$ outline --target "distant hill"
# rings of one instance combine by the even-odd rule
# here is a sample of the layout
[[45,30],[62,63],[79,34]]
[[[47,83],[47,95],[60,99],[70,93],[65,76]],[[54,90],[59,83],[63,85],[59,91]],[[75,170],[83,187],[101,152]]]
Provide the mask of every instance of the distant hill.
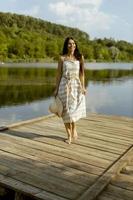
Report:
[[60,53],[61,53],[64,40],[67,36],[73,36],[77,41],[81,51],[86,59],[90,61],[133,61],[133,44],[129,43],[125,41],[116,41],[113,39],[99,39],[91,40],[88,34],[76,28],[72,28],[57,24],[42,20],[42,19],[35,18],[28,16],[21,15],[8,13],[4,13],[0,12],[0,62],[10,61],[14,61],[18,62],[25,61],[25,62],[32,61],[57,60]]

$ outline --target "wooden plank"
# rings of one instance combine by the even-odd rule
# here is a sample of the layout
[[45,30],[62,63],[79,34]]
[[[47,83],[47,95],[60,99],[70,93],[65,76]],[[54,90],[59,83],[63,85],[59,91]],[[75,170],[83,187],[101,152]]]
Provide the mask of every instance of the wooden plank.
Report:
[[[103,128],[99,129],[99,126],[97,130],[95,125],[95,127],[93,127],[90,131],[90,126],[86,127],[86,129],[83,129],[83,127],[76,126],[78,127],[79,137],[80,135],[85,136],[83,135],[89,136],[87,137],[94,136],[95,138],[95,134],[98,135],[102,136],[106,136],[113,138],[121,139],[121,143],[124,138],[128,143],[130,142],[131,144],[131,138],[133,142],[133,134],[130,135],[132,136],[128,138],[128,134],[129,130],[125,135],[125,131],[123,136],[122,133],[123,130],[121,130],[121,135],[120,133],[117,137],[118,132],[118,130],[115,134],[113,129],[113,131],[106,130],[108,131],[104,132]],[[43,129],[46,130],[50,130],[48,129],[55,131],[55,126],[54,126],[50,124],[49,126],[45,123],[39,123],[34,124],[34,126],[37,130],[37,126],[38,128],[38,130],[42,131],[43,134]],[[56,126],[56,130],[58,130],[58,135],[64,135],[65,131],[64,128]],[[31,125],[27,125],[26,127],[31,127],[32,129],[32,126]],[[110,133],[112,134],[109,134]]]
[[133,176],[133,165],[127,165],[129,166],[125,166],[121,171],[121,173],[126,174],[132,176]]
[[78,195],[82,193],[83,192],[85,188],[76,184],[74,184],[70,182],[65,181],[61,179],[49,176],[46,176],[46,174],[44,174],[40,176],[32,175],[26,172],[22,172],[13,176],[15,179],[20,181],[23,180],[23,182],[31,185],[35,187],[38,187],[42,189],[62,197],[70,199],[76,199]]
[[[98,197],[97,200],[116,200],[116,198],[116,197],[110,197],[109,195],[103,194],[103,195]],[[122,199],[118,199],[118,197],[117,200],[121,200]]]
[[0,162],[0,172],[3,172],[3,175],[6,175],[7,174],[9,170],[9,166],[3,166]]
[[18,155],[22,157],[22,159],[31,159],[31,160],[43,163],[48,163],[53,165],[53,163],[57,165],[57,164],[60,165],[58,164],[65,166],[75,169],[80,170],[84,172],[90,173],[98,175],[102,173],[104,170],[104,168],[96,167],[96,166],[84,163],[82,163],[79,161],[77,161],[70,159],[62,157],[62,158],[51,155],[52,156],[42,156],[40,157],[32,154],[30,155],[29,153],[23,152],[19,150],[18,150],[13,153],[12,151],[13,150],[8,149],[8,152],[12,153],[16,155]]
[[[131,142],[129,141],[133,140],[133,137],[130,133],[129,135],[127,131],[126,135],[124,131],[124,135],[123,132],[114,131],[103,128],[104,129],[100,128],[101,129],[94,127],[86,127],[85,131],[86,130],[88,134],[85,136],[95,136],[95,134],[97,135],[109,137],[107,138],[120,139],[122,140],[123,139],[128,142]],[[79,131],[81,135],[86,135],[82,133],[82,129],[83,129],[82,127],[78,127],[78,131]]]
[[125,122],[129,123],[127,122],[131,123],[130,122],[132,123],[133,121],[132,117],[121,116],[119,115],[120,116],[114,115],[108,115],[102,114],[92,113],[92,114],[87,116],[88,119],[92,119],[93,118],[107,120],[112,120],[120,122],[122,121],[122,123],[124,122],[127,123]]
[[131,175],[118,174],[116,177],[111,180],[111,185],[117,186],[121,188],[125,188],[124,189],[133,191],[133,177],[129,176]]
[[101,127],[110,129],[114,130],[118,130],[119,129],[123,131],[123,130],[131,132],[133,128],[132,123],[131,121],[129,124],[130,125],[126,125],[122,123],[123,124],[115,123],[115,121],[109,122],[109,121],[107,122],[103,120],[104,121],[99,121],[89,120],[86,118],[81,120],[78,122],[79,127],[80,126],[83,126],[84,124],[88,124],[88,127],[96,125],[96,127]]
[[13,175],[19,172],[25,172],[25,171],[31,174],[45,174],[56,177],[60,177],[62,179],[78,184],[83,186],[87,186],[92,184],[98,176],[93,174],[91,174],[71,168],[60,165],[57,165],[53,163],[49,163],[45,164],[40,162],[32,162],[34,161],[27,159],[29,160],[22,159],[22,157],[14,155],[12,155],[8,153],[1,153],[0,151],[1,155],[0,166],[3,165],[6,169],[6,167],[10,166],[10,170],[8,167],[5,171],[5,169],[1,169],[1,174],[5,173],[5,175]]
[[[84,124],[86,124],[93,125],[94,123],[100,126],[103,122],[103,125],[105,125],[105,127],[111,128],[112,126],[110,125],[114,124],[113,128],[117,128],[120,127],[120,128],[124,126],[125,127],[133,128],[132,127],[132,120],[130,123],[130,121],[127,123],[125,123],[122,121],[117,122],[117,121],[111,119],[107,121],[105,120],[100,119],[100,120],[91,119],[90,117],[90,119],[86,118],[83,119],[80,120],[80,122],[79,120],[77,124],[81,125],[79,126],[84,126]],[[64,125],[61,119],[56,117],[54,118],[52,118],[53,125],[57,124],[56,123]],[[45,121],[45,122],[44,122],[42,121],[34,122],[37,123],[42,123],[42,122],[45,124],[46,121],[48,123],[50,124],[51,122],[50,118],[46,120]]]
[[[3,175],[4,179],[0,179],[1,184],[8,186],[10,185],[3,183],[10,177],[11,182],[15,180],[20,183],[22,180],[25,187],[31,186],[34,188],[39,187],[40,190],[33,195],[44,200],[64,200],[69,199],[84,200],[92,200],[94,196],[94,199],[109,183],[109,187],[116,187],[116,188],[131,192],[132,190],[132,175],[130,171],[130,182],[129,184],[126,178],[128,175],[121,173],[116,182],[114,178],[110,184],[111,177],[116,177],[114,174],[121,170],[122,165],[124,168],[126,164],[131,158],[131,152],[133,155],[132,146],[133,142],[132,125],[133,120],[126,118],[124,122],[124,118],[116,118],[112,116],[105,116],[95,115],[90,118],[90,116],[84,119],[81,119],[77,125],[77,127],[79,134],[79,139],[71,145],[68,145],[62,141],[66,136],[66,132],[61,119],[54,117],[49,117],[44,120],[41,118],[36,121],[35,119],[28,122],[18,123],[11,127],[6,131],[0,133],[0,171]],[[104,193],[100,198],[111,200],[114,197]],[[20,193],[23,190],[16,190]],[[120,159],[119,164],[116,163]],[[27,194],[31,195],[31,191]],[[131,165],[130,170],[131,172],[132,167]],[[128,149],[130,153],[127,153]],[[121,185],[119,183],[123,181]]]
[[[12,190],[24,192],[22,193],[27,194],[33,195],[41,192],[43,190],[40,190],[40,189],[24,183],[21,181],[23,180],[19,181],[14,179],[10,177],[3,175],[0,173],[0,183],[3,187],[7,187],[12,189]],[[52,198],[51,200],[53,200]]]
[[103,122],[103,121],[108,123],[108,122],[117,124],[121,125],[125,125],[133,128],[132,123],[133,123],[133,119],[131,118],[127,118],[127,120],[125,119],[117,118],[113,116],[114,117],[110,116],[105,115],[107,116],[99,115],[99,114],[94,117],[92,114],[91,117],[87,118],[89,117],[86,118],[90,121],[98,122],[97,121]]
[[[52,138],[52,135],[53,135],[53,138],[55,137],[56,140],[56,136],[57,136],[57,138],[59,137],[57,135],[59,135],[58,132],[56,135],[56,132],[54,132],[55,135],[54,136],[53,134],[48,128],[48,130],[45,129],[45,134],[43,135],[49,136],[47,135],[51,135]],[[99,144],[96,144],[96,141],[93,139],[88,138],[90,137],[87,138],[86,137],[84,141],[83,139],[82,142],[86,142],[86,138],[87,140],[88,139],[89,144],[90,142],[90,140],[95,142],[93,142],[95,145],[95,146]],[[78,141],[79,141],[78,145],[79,143],[82,147],[84,144],[85,143],[81,143],[81,137],[79,135],[79,139],[76,143],[76,145]],[[118,145],[118,148],[116,152],[116,155],[118,150],[119,151],[121,152],[121,150],[119,150],[120,145],[119,147]],[[113,152],[111,151],[114,155],[115,152],[113,150]],[[107,145],[105,146],[109,148],[109,145]],[[60,140],[62,139],[60,138],[58,139]],[[105,140],[104,143],[105,144],[106,144]],[[92,146],[91,144],[91,148],[93,148]],[[33,132],[33,130],[30,131]],[[101,144],[100,147],[102,146]],[[115,146],[117,145],[112,145]],[[92,142],[90,143],[92,144]],[[93,147],[95,148],[97,147]],[[112,150],[112,146],[111,149]],[[103,150],[105,150],[104,148]],[[49,137],[50,139],[50,136]]]
[[[100,125],[95,122],[94,124],[90,124],[88,121],[88,123],[86,122],[87,125],[86,130],[90,131],[91,134],[91,131],[98,131],[96,132],[100,131],[100,134],[108,134],[108,136],[110,136],[109,133],[111,133],[115,136],[117,136],[117,135],[121,137],[123,136],[124,138],[126,135],[133,138],[132,133],[132,131],[120,129],[118,128],[115,129],[111,127],[110,128],[106,127],[103,125],[102,124]],[[81,130],[83,129],[83,125],[79,123],[77,124],[78,130],[82,129]],[[41,123],[37,123],[40,124],[41,126]],[[121,132],[118,131],[121,130]]]
[[[100,158],[97,157],[95,160],[95,157],[90,155],[84,155],[76,152],[73,154],[69,149],[65,149],[65,150],[55,147],[51,145],[44,144],[36,142],[37,141],[32,141],[32,143],[28,142],[24,137],[23,139],[25,142],[21,146],[17,143],[13,137],[12,136],[12,140],[10,136],[10,141],[6,140],[5,141],[6,136],[3,136],[3,139],[1,136],[2,145],[1,143],[0,149],[8,151],[10,149],[11,152],[13,153],[17,152],[19,150],[22,152],[26,152],[32,155],[38,155],[40,158],[40,155],[45,156],[49,156],[50,158],[51,154],[56,157],[64,157],[82,162],[90,164],[97,166],[99,166],[105,168],[110,165],[110,162],[111,161]],[[41,145],[44,149],[43,153],[38,147],[37,149],[38,144],[40,147]],[[30,146],[32,148],[29,148],[29,144]],[[9,137],[8,135],[7,139]],[[14,144],[11,144],[12,143]]]
[[[81,145],[79,149],[79,147],[75,142],[74,144],[69,146],[69,151],[71,148],[72,152],[73,150],[79,153],[88,155],[92,155],[101,158],[99,157],[109,160],[113,160],[118,157],[118,153],[117,155],[113,153],[103,151],[98,149],[92,148],[82,146]],[[48,134],[42,135],[46,137],[35,137],[35,139],[34,140],[39,142],[48,144],[53,146],[57,146],[57,148],[59,147],[64,149],[68,149],[68,145],[64,145],[64,141],[63,143],[62,140],[56,140],[56,136],[55,134],[55,138],[53,134],[46,133]],[[10,135],[18,135],[19,137],[20,138],[21,136],[21,141],[23,137],[27,139],[29,138],[28,134],[26,133],[27,128],[26,130],[25,128],[22,130],[26,132],[17,132],[19,133],[17,134],[15,130],[15,132],[11,130],[5,132],[9,134],[8,138],[9,136],[10,138]],[[41,131],[39,131],[34,128],[32,129],[28,129],[29,132],[30,130],[33,134],[33,129],[35,132],[35,133],[40,135],[41,133]]]
[[[120,138],[116,137],[118,138],[114,137],[116,138],[110,137],[109,136],[104,134],[100,134],[100,132],[98,133],[95,131],[91,131],[91,135],[88,131],[89,130],[85,130],[84,132],[83,130],[81,136],[85,136],[85,138],[91,139],[89,138],[95,139],[99,139],[100,140],[109,142],[118,144],[123,145],[131,145],[133,143],[133,139],[131,140],[132,139],[128,140],[123,140],[123,138],[119,137]],[[88,135],[86,133],[87,131]]]
[[[88,144],[92,145],[90,146],[91,148],[93,144],[93,147],[95,147],[99,149],[98,147],[101,147],[99,148],[105,150],[106,148],[106,151],[110,150],[109,152],[115,153],[116,152],[120,152],[121,154],[122,148],[124,151],[125,147],[121,144],[114,144],[113,142],[109,142],[96,139],[91,138],[87,139],[87,138],[80,137],[76,142],[76,144],[78,144],[82,145],[87,146],[87,144]],[[27,134],[28,132],[29,131],[30,133],[33,131],[29,130],[27,130]],[[47,131],[46,130],[46,134],[48,134],[49,134],[49,132],[47,133]],[[23,130],[23,128],[22,128],[18,130]],[[128,148],[128,145],[124,145],[127,146]]]
[[[132,139],[133,138],[132,131],[126,130],[125,130],[118,128],[108,127],[101,124],[102,125],[99,125],[96,123],[92,125],[93,124],[88,123],[87,129],[91,131],[96,131],[96,132],[100,131],[101,133],[101,130],[104,134],[104,132],[107,133],[113,133],[113,134],[126,136],[127,134],[127,138],[128,137]],[[83,127],[81,124],[81,127],[79,123],[77,126],[78,128],[82,128]]]
[[[111,136],[108,132],[106,133],[100,132],[100,130],[98,131],[91,130],[91,132],[86,126],[86,129],[80,128],[79,129],[78,127],[79,137],[84,136],[82,137],[89,138],[100,139],[106,141],[111,141],[111,142],[125,145],[125,144],[129,145],[133,143],[133,137],[131,138],[127,138],[127,136],[124,137],[120,136],[116,136],[115,134],[114,138],[111,133]],[[62,134],[63,128],[60,132],[60,129],[57,129],[55,132],[55,128],[46,127],[40,124],[41,125],[28,125],[24,127],[23,128],[31,130],[37,130],[38,133],[38,130],[40,134],[44,134],[42,130],[45,130],[45,134],[46,132],[46,131],[50,133],[57,133],[57,137],[58,135],[62,136],[66,133]],[[124,142],[123,140],[124,138]]]
[[[66,180],[60,179],[60,176],[58,176],[58,178],[54,176],[52,176],[45,174],[45,172],[40,174],[34,171],[34,173],[33,174],[32,169],[29,168],[29,170],[25,172],[19,171],[17,168],[16,173],[14,168],[11,169],[14,170],[14,172],[12,173],[8,172],[8,176],[12,177],[10,178],[15,178],[15,180],[18,180],[23,182],[24,183],[28,183],[28,184],[44,190],[46,189],[46,190],[54,193],[57,194],[61,195],[63,192],[64,196],[64,197],[69,195],[65,194],[65,190],[66,192],[70,191],[71,195],[78,194],[83,187],[78,184],[76,184],[72,182],[67,182]],[[72,188],[73,190],[73,192],[69,189]]]
[[127,190],[116,186],[110,185],[109,185],[105,191],[104,190],[103,194],[99,195],[101,196],[96,199],[98,200],[102,200],[102,196],[105,196],[105,194],[108,199],[113,198],[119,200],[132,200],[133,198],[133,191]]
[[77,200],[92,200],[96,198],[104,189],[109,183],[111,181],[112,177],[113,177],[119,172],[122,167],[126,165],[131,157],[132,154],[133,156],[133,146],[132,146],[128,149],[129,150],[125,152],[117,162],[116,160],[116,163],[111,166],[113,167],[111,167],[99,178],[98,178],[96,182],[81,195]]
[[120,153],[124,152],[125,149],[129,147],[128,146],[126,147],[121,146],[117,145],[116,145],[112,143],[107,142],[94,139],[88,139],[84,140],[81,138],[77,141],[76,142],[77,144],[82,145],[86,147],[90,147],[98,149],[109,152],[113,153],[122,154]]
[[60,196],[54,195],[56,194],[45,192],[47,191],[43,191],[37,194],[35,194],[35,197],[40,199],[47,200],[68,200],[68,199]]
[[98,120],[91,120],[83,119],[85,120],[81,122],[80,120],[79,124],[78,122],[79,126],[82,126],[87,123],[89,127],[90,126],[93,127],[96,123],[97,127],[102,127],[100,126],[110,129],[117,129],[115,130],[120,129],[125,129],[126,131],[130,131],[133,129],[129,126],[124,125],[126,124],[113,123],[115,122],[109,121],[107,122],[103,120],[104,121]]
[[[128,124],[124,124],[124,121],[120,121],[118,122],[114,120],[112,121],[113,120],[108,121],[102,120],[99,121],[85,118],[78,121],[77,126],[80,127],[84,127],[85,124],[89,125],[86,127],[90,128],[89,127],[93,128],[98,127],[100,131],[100,127],[102,127],[104,129],[118,131],[119,129],[123,132],[122,133],[126,132],[130,133],[131,136],[132,134],[131,135],[133,128],[132,124],[132,120],[131,123],[129,120]],[[41,124],[48,125],[53,127],[58,126],[58,128],[60,128],[60,124],[63,128],[64,126],[61,120],[57,118],[53,118],[52,121],[49,119],[45,120],[47,121],[35,122],[35,124]]]
[[91,113],[91,115],[87,115],[87,117],[83,119],[86,119],[84,120],[90,119],[88,120],[93,120],[108,121],[106,122],[111,121],[119,123],[118,124],[122,123],[122,124],[126,123],[124,124],[130,124],[131,125],[133,121],[133,118],[131,117],[122,116],[112,115],[97,114],[95,114]]
[[37,188],[22,182],[6,176],[6,177],[0,174],[0,181],[3,185],[4,188],[5,184],[7,186],[13,190],[18,191],[16,192],[20,192],[24,194],[28,197],[27,200],[31,197],[31,198],[36,197],[41,200],[69,200],[66,198],[64,198],[60,196],[58,196],[50,192],[43,190]]

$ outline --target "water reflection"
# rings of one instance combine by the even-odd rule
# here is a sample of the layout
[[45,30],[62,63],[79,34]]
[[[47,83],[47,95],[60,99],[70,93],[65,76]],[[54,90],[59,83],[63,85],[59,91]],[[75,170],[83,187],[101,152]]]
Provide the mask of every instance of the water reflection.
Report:
[[28,85],[24,84],[25,85],[0,85],[0,107],[10,105],[20,104],[25,103],[29,103],[34,101],[37,100],[45,99],[51,96],[54,87],[50,85],[30,85],[32,84]]
[[4,126],[8,124],[12,124],[12,123],[20,121],[34,118],[45,115],[50,114],[48,111],[48,106],[50,99],[46,99],[44,100],[37,100],[33,102],[29,103],[22,104],[18,105],[6,106],[1,108],[0,111],[0,126]]
[[[18,121],[24,120],[48,114],[48,105],[52,99],[55,83],[56,69],[40,68],[13,68],[1,67],[0,70],[0,126],[12,123]],[[127,69],[107,69],[99,70],[96,69],[92,70],[86,70],[85,72],[86,78],[87,98],[87,112],[95,112],[109,114],[122,115],[133,116],[132,104],[133,96],[132,86],[133,84],[133,70]]]
[[104,85],[104,88],[102,83],[98,83],[94,85],[93,82],[90,82],[87,89],[88,93],[87,94],[87,100],[88,98],[87,104],[87,108],[88,112],[104,113],[107,114],[120,115],[133,116],[133,108],[132,104],[133,100],[133,87],[132,89],[133,83],[133,79],[127,79],[124,81],[120,81],[120,82],[115,80],[112,84],[108,85]]
[[[32,102],[36,100],[46,99],[52,96],[54,89],[55,83],[56,71],[55,69],[33,68],[0,68],[0,107],[10,105],[26,103]],[[86,70],[85,74],[86,76],[86,80],[85,82],[87,87],[90,81],[93,81],[93,85],[99,82],[105,85],[110,84],[117,80],[122,81],[122,82],[128,78],[129,80],[133,75],[133,71],[131,70],[109,70],[106,69],[102,70]]]

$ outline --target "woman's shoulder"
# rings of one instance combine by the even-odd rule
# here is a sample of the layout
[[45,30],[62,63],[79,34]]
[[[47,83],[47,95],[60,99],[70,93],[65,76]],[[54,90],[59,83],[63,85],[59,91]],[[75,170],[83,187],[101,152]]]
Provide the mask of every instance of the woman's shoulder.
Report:
[[81,54],[80,61],[80,62],[84,62],[84,58],[83,54]]
[[60,55],[59,57],[59,61],[63,61],[62,62],[65,60],[65,56],[64,55]]
[[82,53],[81,56],[81,60],[84,60],[84,57]]

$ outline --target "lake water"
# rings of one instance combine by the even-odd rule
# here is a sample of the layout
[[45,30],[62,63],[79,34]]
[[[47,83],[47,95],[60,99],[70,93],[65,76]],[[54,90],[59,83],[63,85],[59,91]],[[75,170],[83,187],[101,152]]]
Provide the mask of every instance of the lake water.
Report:
[[[48,106],[52,100],[53,96],[55,81],[56,70],[57,64],[44,63],[38,64],[32,63],[34,64],[9,64],[5,66],[0,66],[0,126],[4,126],[12,123],[45,115],[50,114],[48,111]],[[133,117],[133,63],[86,63],[86,86],[87,92],[86,97],[87,113],[103,113],[109,115],[117,115]]]

